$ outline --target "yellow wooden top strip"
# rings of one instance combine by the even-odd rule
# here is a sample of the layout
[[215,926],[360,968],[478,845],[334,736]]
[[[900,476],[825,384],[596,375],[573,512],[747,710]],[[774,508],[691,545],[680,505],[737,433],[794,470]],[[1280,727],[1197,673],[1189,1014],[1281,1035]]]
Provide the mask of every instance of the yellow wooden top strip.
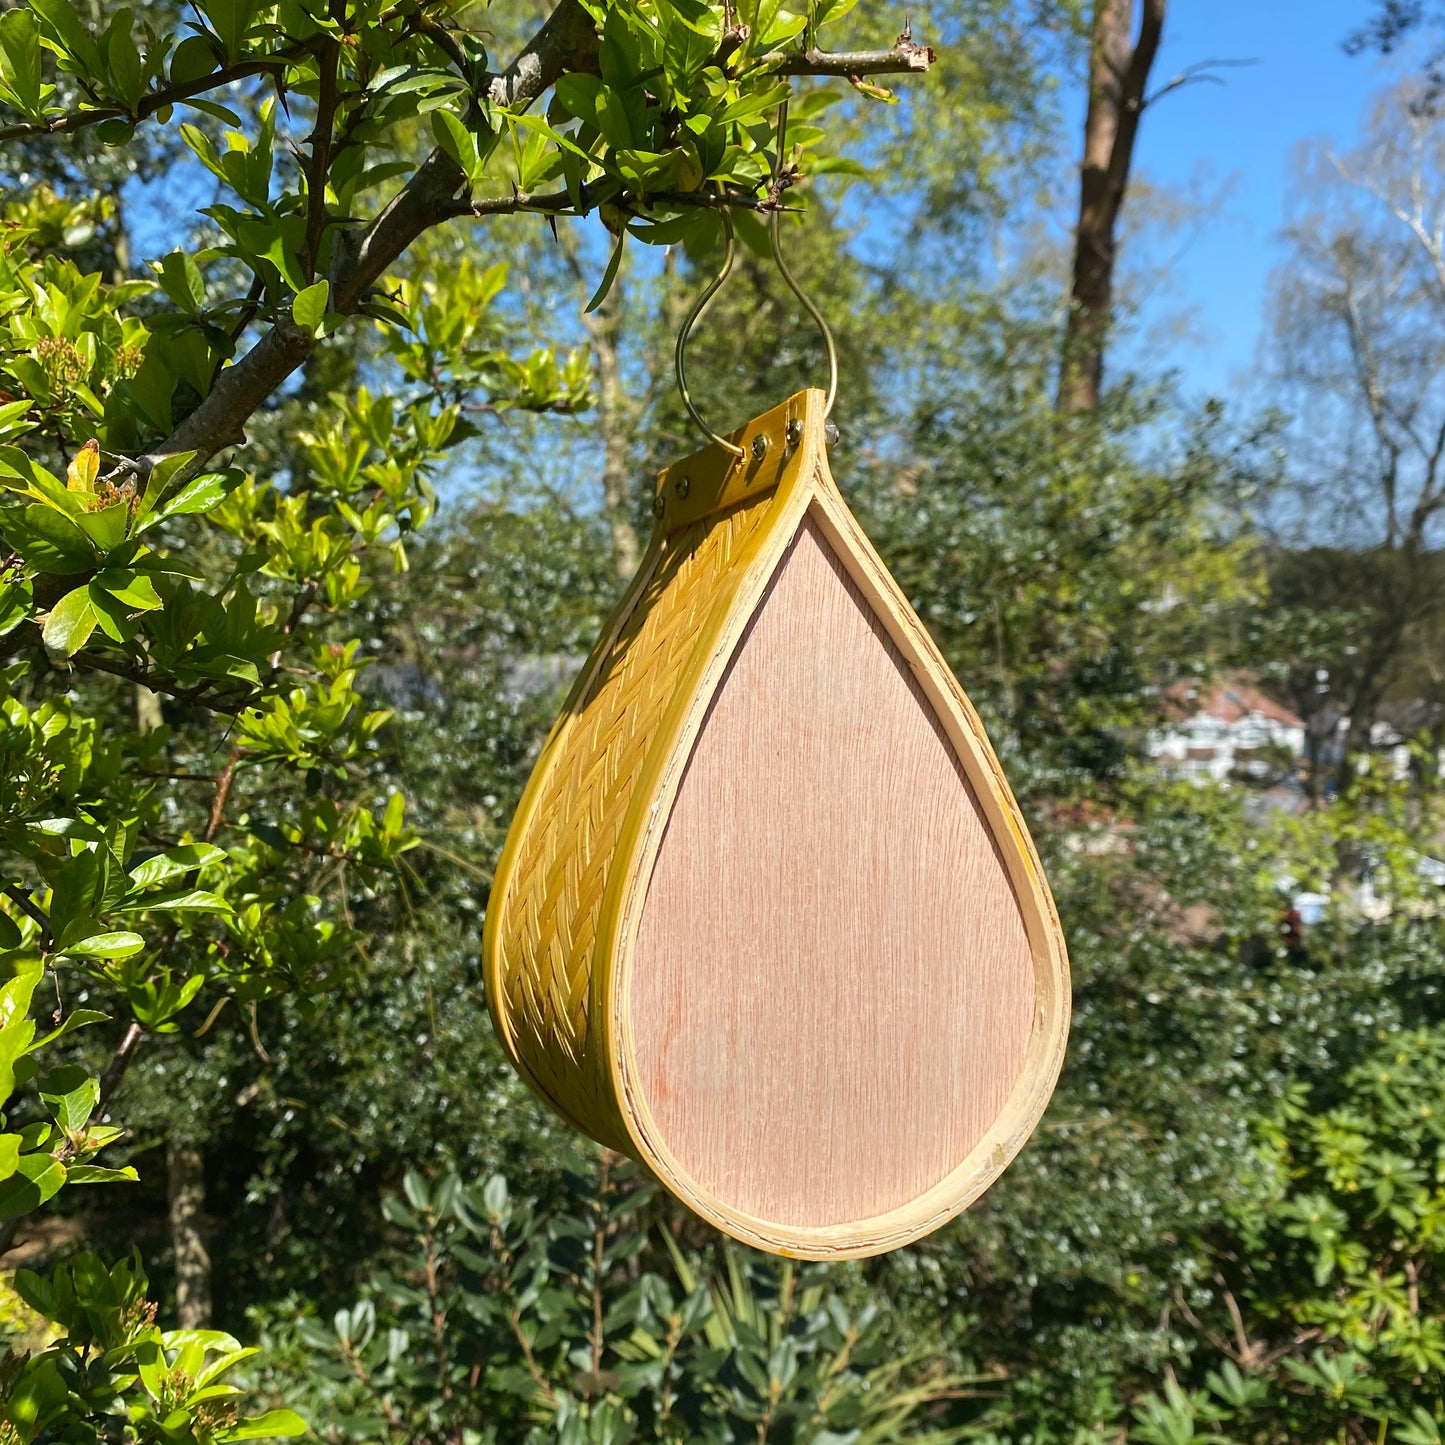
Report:
[[698,520],[764,494],[776,488],[800,444],[802,423],[808,392],[802,392],[731,433],[729,439],[744,450],[740,457],[714,444],[672,465],[660,474],[652,510],[665,535]]

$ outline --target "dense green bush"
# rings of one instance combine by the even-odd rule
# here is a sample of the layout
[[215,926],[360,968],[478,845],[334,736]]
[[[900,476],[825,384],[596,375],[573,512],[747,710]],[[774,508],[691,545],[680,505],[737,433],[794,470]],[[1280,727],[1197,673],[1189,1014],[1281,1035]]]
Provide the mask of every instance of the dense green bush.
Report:
[[590,1176],[569,1175],[570,1200],[548,1211],[511,1196],[501,1175],[469,1188],[452,1174],[431,1182],[408,1174],[403,1197],[388,1197],[384,1212],[403,1239],[388,1267],[371,1276],[360,1299],[327,1322],[303,1318],[271,1352],[293,1395],[300,1381],[321,1437],[332,1440],[593,1442],[762,1440],[865,1445],[892,1439],[943,1443],[961,1436],[938,1420],[971,1383],[902,1349],[853,1273],[778,1261],[728,1245],[699,1250],[677,1240],[632,1166],[605,1154]]

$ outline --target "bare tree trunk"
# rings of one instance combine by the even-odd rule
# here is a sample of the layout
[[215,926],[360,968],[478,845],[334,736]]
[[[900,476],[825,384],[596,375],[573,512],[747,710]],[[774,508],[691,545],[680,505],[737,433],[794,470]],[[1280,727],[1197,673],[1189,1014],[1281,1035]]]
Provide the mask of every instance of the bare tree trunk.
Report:
[[1107,333],[1112,311],[1118,223],[1126,194],[1149,74],[1158,51],[1168,0],[1144,0],[1137,41],[1132,38],[1135,0],[1096,0],[1093,20],[1079,213],[1075,234],[1074,266],[1057,401],[1060,412],[1075,413],[1097,407],[1101,390]]
[[598,380],[598,417],[603,444],[603,492],[617,575],[624,584],[634,576],[640,561],[641,545],[632,519],[632,416],[621,378],[619,339],[621,327],[620,287],[616,287],[596,312],[584,317],[593,344]]
[[212,1309],[211,1284],[211,1262],[203,1234],[205,1204],[204,1154],[198,1146],[170,1141],[167,1149],[169,1207],[169,1222],[175,1269],[175,1297],[178,1322],[182,1329],[203,1328],[209,1326]]

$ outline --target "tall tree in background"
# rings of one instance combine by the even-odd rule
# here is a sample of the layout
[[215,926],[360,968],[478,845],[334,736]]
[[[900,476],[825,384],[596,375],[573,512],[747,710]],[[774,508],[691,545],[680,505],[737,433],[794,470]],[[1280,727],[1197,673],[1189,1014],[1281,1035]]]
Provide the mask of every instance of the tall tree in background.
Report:
[[1135,36],[1135,0],[1098,0],[1093,15],[1089,70],[1089,91],[1070,300],[1058,393],[1058,409],[1068,414],[1093,409],[1098,403],[1102,384],[1104,353],[1113,304],[1119,221],[1128,186],[1136,141],[1145,105],[1147,83],[1162,37],[1168,0],[1142,0],[1142,12]]
[[1445,580],[1434,556],[1445,520],[1445,124],[1424,101],[1426,86],[1410,83],[1380,99],[1364,143],[1352,154],[1318,154],[1301,184],[1295,223],[1288,232],[1293,253],[1279,275],[1275,303],[1277,363],[1287,405],[1298,419],[1292,444],[1299,541],[1333,545],[1339,566],[1353,569],[1358,583],[1347,589],[1361,610],[1351,651],[1332,666],[1331,693],[1350,721],[1340,768],[1342,786],[1353,777],[1352,757],[1367,749],[1380,707],[1409,671],[1419,677],[1411,659],[1445,600]]

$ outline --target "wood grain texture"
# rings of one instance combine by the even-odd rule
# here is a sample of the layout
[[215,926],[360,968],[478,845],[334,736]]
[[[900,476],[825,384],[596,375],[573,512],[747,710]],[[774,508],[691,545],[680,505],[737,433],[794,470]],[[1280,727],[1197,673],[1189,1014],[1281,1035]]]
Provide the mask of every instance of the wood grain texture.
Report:
[[1034,960],[1018,899],[950,742],[897,647],[810,520],[798,532],[714,697],[681,783],[653,873],[633,958],[631,1023],[641,1084],[662,1138],[697,1183],[727,1208],[785,1225],[823,1227],[881,1216],[914,1202],[959,1165],[998,1117],[1016,1083],[1035,1020]]

